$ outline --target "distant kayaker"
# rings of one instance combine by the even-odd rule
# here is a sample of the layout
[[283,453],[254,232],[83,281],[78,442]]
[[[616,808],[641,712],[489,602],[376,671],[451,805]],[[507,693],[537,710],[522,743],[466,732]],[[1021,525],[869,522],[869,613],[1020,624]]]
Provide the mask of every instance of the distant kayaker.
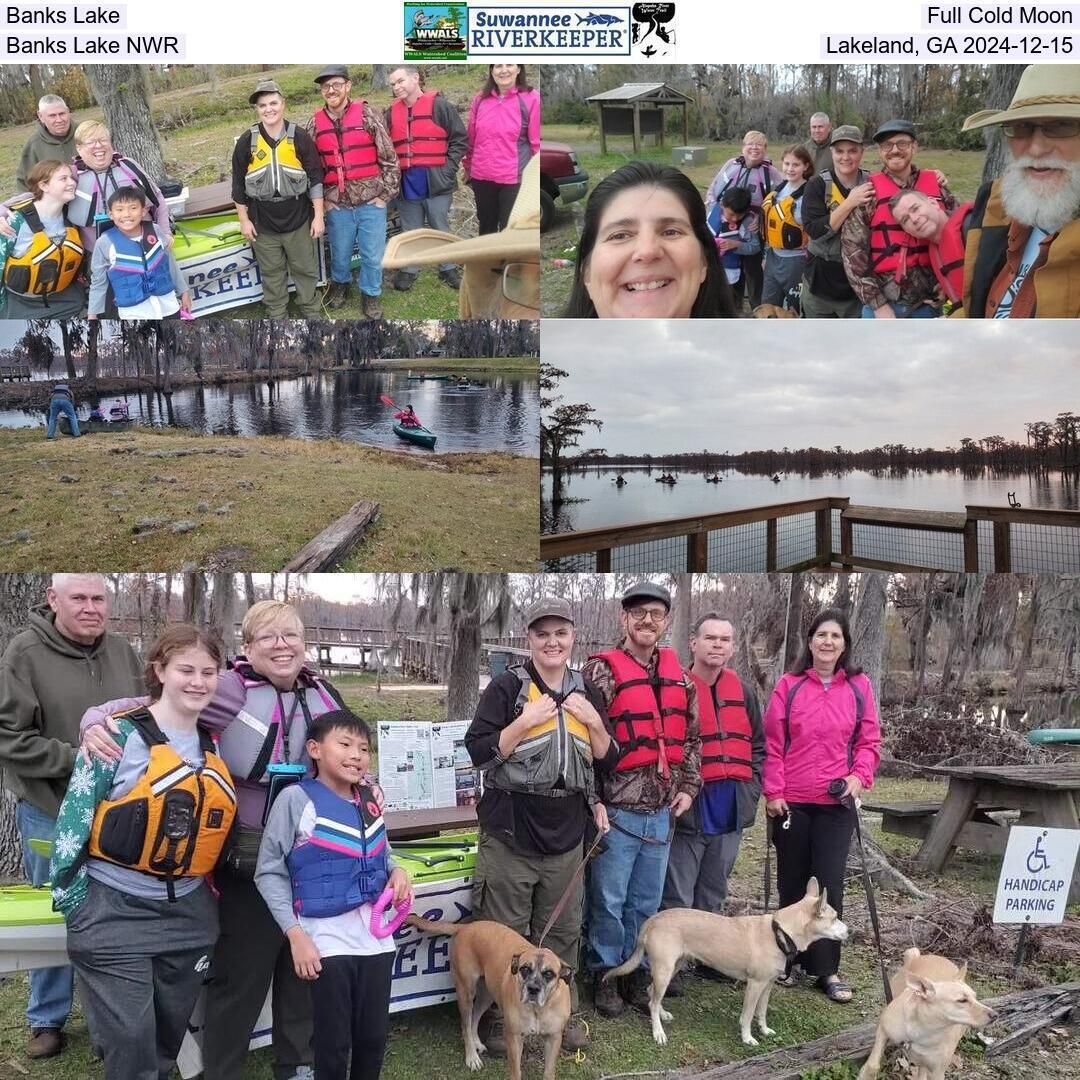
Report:
[[405,407],[394,414],[394,418],[400,422],[404,427],[419,428],[423,426],[415,412],[412,405],[408,403]]
[[273,79],[260,80],[249,98],[259,120],[237,138],[232,159],[232,196],[244,235],[251,245],[262,277],[263,301],[271,318],[286,318],[288,307],[288,279],[292,278],[300,311],[306,318],[321,318],[323,311],[317,292],[316,241],[324,234],[323,167],[316,144],[307,131],[286,119],[286,103],[280,87]]
[[[425,227],[451,233],[449,214],[459,166],[468,146],[466,128],[453,105],[437,90],[424,88],[419,67],[408,65],[394,69],[387,79],[395,100],[386,112],[386,121],[401,170],[401,192],[395,201],[403,232]],[[416,265],[400,268],[392,279],[395,289],[406,292],[415,283],[420,267]],[[456,290],[461,287],[461,272],[453,262],[446,262],[438,267],[439,278]]]

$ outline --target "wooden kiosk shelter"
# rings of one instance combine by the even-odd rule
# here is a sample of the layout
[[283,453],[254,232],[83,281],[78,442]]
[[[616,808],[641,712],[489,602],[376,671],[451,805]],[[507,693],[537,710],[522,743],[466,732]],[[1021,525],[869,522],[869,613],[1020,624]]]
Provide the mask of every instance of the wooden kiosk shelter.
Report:
[[658,137],[658,145],[664,145],[664,108],[682,107],[682,143],[688,142],[688,105],[692,99],[688,96],[664,83],[628,83],[613,89],[596,94],[586,99],[599,105],[601,153],[607,154],[606,140],[608,135],[633,135],[633,151],[638,154],[644,134]]

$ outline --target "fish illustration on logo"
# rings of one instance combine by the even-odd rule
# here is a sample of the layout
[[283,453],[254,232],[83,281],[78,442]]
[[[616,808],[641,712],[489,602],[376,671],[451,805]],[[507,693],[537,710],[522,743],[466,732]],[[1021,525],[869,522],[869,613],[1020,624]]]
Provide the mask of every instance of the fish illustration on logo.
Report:
[[585,16],[578,15],[578,24],[597,25],[609,25],[619,23],[621,20],[619,16],[591,13]]

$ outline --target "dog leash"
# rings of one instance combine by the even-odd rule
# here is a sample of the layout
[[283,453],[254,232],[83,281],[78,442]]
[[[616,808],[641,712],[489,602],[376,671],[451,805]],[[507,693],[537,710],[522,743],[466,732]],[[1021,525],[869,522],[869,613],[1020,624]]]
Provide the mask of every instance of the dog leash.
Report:
[[581,862],[578,866],[548,918],[536,944],[537,949],[542,948],[546,936],[562,912],[568,900],[576,881],[583,873],[589,861],[599,848],[603,840],[603,834],[598,831],[597,835]]
[[875,895],[867,864],[861,831],[859,811],[859,803],[850,796],[841,801],[851,809],[854,816],[855,830],[860,856],[863,882],[872,926],[874,934],[886,1004],[890,1003],[893,997],[882,952],[880,928]]
[[[770,849],[774,834],[776,819],[766,815],[766,844],[763,887],[764,891],[764,911],[768,913],[770,902],[771,880],[771,853]],[[791,812],[789,808],[781,826],[785,830],[789,830],[791,823]]]

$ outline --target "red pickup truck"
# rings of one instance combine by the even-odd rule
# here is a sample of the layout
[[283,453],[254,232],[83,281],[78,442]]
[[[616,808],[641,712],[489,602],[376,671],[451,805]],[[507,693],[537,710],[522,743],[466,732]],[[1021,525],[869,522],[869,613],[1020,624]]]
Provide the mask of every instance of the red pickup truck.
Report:
[[542,141],[540,149],[541,163],[541,231],[547,230],[553,222],[556,199],[565,204],[581,199],[587,194],[589,175],[580,168],[573,150],[569,145],[556,142]]

